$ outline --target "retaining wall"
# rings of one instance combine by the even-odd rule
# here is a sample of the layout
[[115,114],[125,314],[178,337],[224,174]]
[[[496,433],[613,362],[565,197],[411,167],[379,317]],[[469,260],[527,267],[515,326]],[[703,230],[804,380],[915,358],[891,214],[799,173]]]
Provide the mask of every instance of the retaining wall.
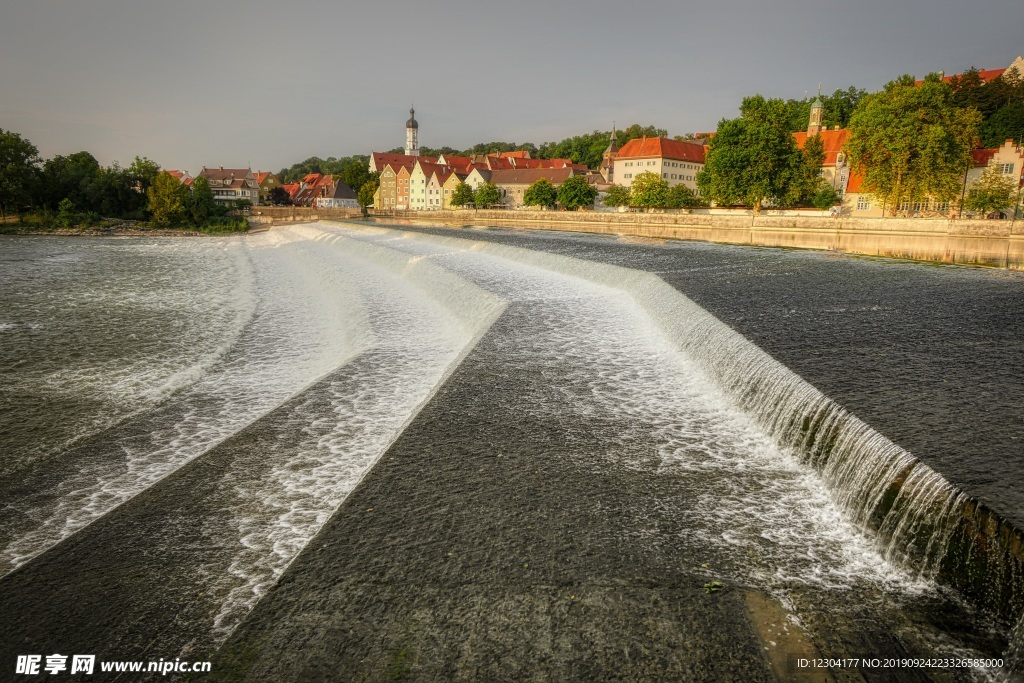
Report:
[[[748,212],[723,213],[719,211],[628,213],[598,212],[470,210],[377,212],[371,209],[368,214],[371,218],[401,222],[440,223],[455,226],[494,225],[669,239],[694,240],[740,245],[815,249],[867,255],[1024,270],[1024,221],[830,217],[819,212],[796,216],[766,211],[756,218]],[[249,219],[255,223],[362,218],[363,212],[351,209],[319,209],[304,207],[255,207]]]

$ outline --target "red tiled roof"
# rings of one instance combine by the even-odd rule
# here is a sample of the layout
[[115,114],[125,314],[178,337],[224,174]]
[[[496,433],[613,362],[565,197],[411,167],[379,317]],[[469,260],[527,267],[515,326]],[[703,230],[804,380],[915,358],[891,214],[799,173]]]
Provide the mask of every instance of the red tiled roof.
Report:
[[642,138],[630,140],[618,152],[617,159],[652,158],[665,158],[693,162],[703,164],[705,160],[705,151],[702,145],[691,142],[673,140],[669,138],[660,137],[658,138]]
[[[977,72],[982,83],[986,83],[1002,75],[1008,67],[1002,67],[1004,68],[994,69],[980,70]],[[942,81],[949,83],[955,78],[961,77],[965,74],[952,74],[954,75],[943,76]],[[916,80],[914,84],[919,85],[925,81],[923,80]]]
[[972,150],[971,152],[975,167],[986,167],[998,151],[997,149],[989,149],[980,148]]
[[530,185],[542,178],[546,178],[554,185],[559,185],[574,174],[574,170],[570,168],[554,169],[534,168],[536,169],[508,169],[496,170],[491,173],[490,182],[499,185],[517,184],[522,185]]
[[854,171],[851,174],[847,184],[846,193],[860,193],[864,177],[863,173]]
[[499,153],[500,158],[506,158],[529,159],[530,157],[528,150],[514,150],[516,151],[504,152]]
[[[835,166],[839,152],[841,152],[846,141],[849,136],[849,131],[846,129],[838,130],[822,130],[819,134],[823,143],[825,154],[823,162],[823,166]],[[808,137],[808,133],[804,132],[793,133],[793,135],[799,148],[803,149]]]
[[438,157],[413,156],[402,154],[395,154],[374,152],[372,155],[377,169],[382,170],[384,166],[389,164],[397,170],[397,166],[406,166],[411,169],[419,159],[431,162],[436,162]]
[[290,183],[282,186],[284,190],[288,193],[290,199],[294,200],[297,195],[301,189],[301,185],[298,183]]
[[[473,161],[470,157],[451,155],[442,155],[447,165],[454,167],[466,166]],[[439,156],[438,160],[440,160]]]
[[265,180],[273,173],[270,172],[256,172],[254,176],[258,184],[262,185]]

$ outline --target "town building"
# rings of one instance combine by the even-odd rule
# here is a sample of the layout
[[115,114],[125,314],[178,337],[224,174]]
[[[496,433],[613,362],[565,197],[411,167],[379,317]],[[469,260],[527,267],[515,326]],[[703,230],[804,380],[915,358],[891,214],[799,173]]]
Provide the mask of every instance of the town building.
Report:
[[269,201],[269,196],[272,189],[281,185],[281,181],[274,173],[270,172],[256,171],[254,175],[258,186],[261,203],[265,203]]
[[397,170],[396,177],[396,202],[395,206],[396,210],[406,210],[409,208],[411,168],[403,165]]
[[810,137],[818,136],[822,142],[824,153],[821,172],[821,176],[826,183],[833,188],[841,198],[847,193],[851,174],[851,170],[847,162],[844,147],[849,136],[849,130],[837,127],[830,129],[825,129],[822,124],[824,106],[820,95],[812,102],[807,131],[792,134],[799,148],[803,149]]
[[336,180],[331,189],[322,196],[315,198],[314,206],[320,208],[341,208],[352,209],[359,208],[356,194],[347,184],[340,180]]
[[226,169],[222,166],[214,169],[209,169],[204,166],[199,175],[208,181],[214,196],[214,200],[221,204],[232,205],[239,200],[247,200],[254,205],[259,205],[259,188],[254,175],[250,169]]
[[524,207],[524,199],[525,191],[534,183],[546,177],[557,189],[566,179],[575,175],[575,171],[571,166],[555,169],[550,168],[530,169],[503,169],[492,171],[490,175],[490,181],[500,189],[502,194],[502,202],[506,209],[520,209]]
[[696,175],[704,166],[705,158],[705,147],[697,142],[679,141],[664,137],[652,138],[643,137],[631,140],[618,150],[613,163],[613,177],[618,185],[630,187],[634,178],[642,172],[653,172],[661,176],[671,188],[682,183],[697,192]]
[[439,179],[442,183],[442,209],[448,209],[452,208],[451,201],[452,196],[459,184],[465,182],[468,174],[455,171],[451,171],[443,177],[443,182],[439,176]]
[[187,170],[168,170],[167,173],[178,180],[187,187],[191,187],[194,178],[190,176]]

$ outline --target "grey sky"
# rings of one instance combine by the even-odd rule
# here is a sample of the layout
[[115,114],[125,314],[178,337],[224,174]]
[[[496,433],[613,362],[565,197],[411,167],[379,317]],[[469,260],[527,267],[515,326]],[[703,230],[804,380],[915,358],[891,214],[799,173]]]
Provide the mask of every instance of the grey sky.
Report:
[[1024,3],[1019,0],[858,0],[718,0],[714,2],[523,0],[497,3],[484,0],[248,2],[232,1],[5,0],[0,7],[0,126],[31,138],[44,157],[86,149],[105,164],[146,155],[166,167],[197,171],[201,165],[246,166],[275,170],[312,156],[340,156],[402,146],[409,102],[415,101],[422,145],[463,147],[490,140],[544,142],[617,124],[650,123],[677,133],[714,129],[720,118],[734,116],[744,94],[798,98],[821,82],[826,92],[851,85],[875,90],[898,74],[1003,67],[1024,51]]

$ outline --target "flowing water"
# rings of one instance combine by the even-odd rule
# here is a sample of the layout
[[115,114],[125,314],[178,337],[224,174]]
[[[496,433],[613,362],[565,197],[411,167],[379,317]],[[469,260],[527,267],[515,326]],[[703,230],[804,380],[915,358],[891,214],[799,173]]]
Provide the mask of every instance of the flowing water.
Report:
[[[216,454],[230,436],[287,407],[273,446],[228,468],[212,506],[227,522],[208,531],[220,554],[198,570],[197,585],[211,594],[212,618],[201,634],[220,642],[240,623],[506,307],[521,317],[502,363],[530,370],[548,396],[526,408],[540,417],[600,424],[600,450],[572,454],[582,469],[621,466],[680,481],[677,495],[655,501],[657,512],[628,532],[637,549],[675,543],[681,557],[708,558],[707,575],[776,595],[798,624],[823,611],[840,620],[879,619],[904,623],[906,640],[945,654],[978,655],[979,644],[1013,638],[1008,655],[1018,657],[1024,626],[1009,635],[1005,623],[1022,612],[1019,534],[987,509],[653,275],[509,247],[381,230],[319,225],[289,227],[247,237],[218,240],[13,240],[6,243],[0,300],[0,361],[4,370],[0,489],[5,505],[0,531],[4,572],[20,566],[188,464]],[[977,637],[962,637],[917,617],[928,610],[972,621]],[[681,521],[683,531],[666,540],[657,530],[662,516]],[[959,672],[984,681],[991,671]]]

